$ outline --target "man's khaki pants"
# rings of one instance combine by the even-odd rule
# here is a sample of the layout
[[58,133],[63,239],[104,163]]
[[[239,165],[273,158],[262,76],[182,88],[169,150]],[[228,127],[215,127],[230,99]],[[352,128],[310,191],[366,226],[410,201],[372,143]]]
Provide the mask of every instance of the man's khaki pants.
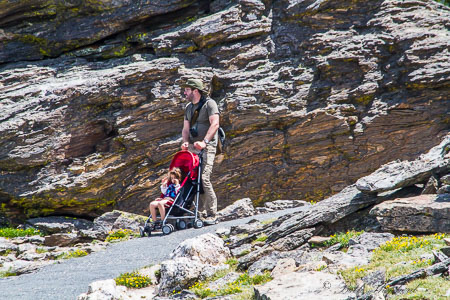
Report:
[[[200,194],[199,205],[199,212],[202,217],[213,218],[215,219],[217,211],[217,198],[215,193],[210,179],[213,167],[216,151],[216,146],[208,144],[203,153],[202,158],[203,159],[202,166],[202,176],[201,176],[203,187],[204,193]],[[199,152],[190,143],[189,147],[189,151],[198,154]]]

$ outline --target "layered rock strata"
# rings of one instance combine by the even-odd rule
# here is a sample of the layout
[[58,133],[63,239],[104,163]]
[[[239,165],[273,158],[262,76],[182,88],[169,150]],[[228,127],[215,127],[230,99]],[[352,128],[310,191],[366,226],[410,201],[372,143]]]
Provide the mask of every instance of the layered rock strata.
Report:
[[95,217],[113,208],[142,213],[158,194],[160,178],[180,144],[183,109],[186,103],[182,100],[180,83],[188,77],[202,77],[222,111],[221,121],[228,134],[228,151],[217,158],[213,178],[221,209],[241,197],[250,197],[256,205],[269,200],[288,199],[319,200],[336,193],[383,164],[396,159],[413,159],[438,143],[448,130],[448,95],[450,91],[449,37],[448,26],[450,8],[430,0],[322,1],[261,1],[257,0],[132,2],[127,1],[67,2],[30,0],[18,2],[4,1],[0,3],[0,196],[2,213],[10,218],[58,214]]

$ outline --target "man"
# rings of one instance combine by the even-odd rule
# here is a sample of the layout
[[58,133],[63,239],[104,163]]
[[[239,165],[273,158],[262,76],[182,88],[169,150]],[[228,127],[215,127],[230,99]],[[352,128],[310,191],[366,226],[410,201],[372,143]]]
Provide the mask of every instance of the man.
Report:
[[[181,146],[181,150],[188,150],[197,153],[203,149],[206,149],[203,153],[202,175],[202,179],[204,194],[200,195],[199,211],[203,217],[203,221],[205,225],[212,225],[217,223],[216,219],[217,207],[217,198],[211,183],[210,178],[212,171],[218,139],[219,117],[219,111],[216,102],[208,97],[201,80],[197,79],[188,79],[186,83],[183,85],[185,98],[190,102],[186,107],[182,132],[182,136],[183,142]],[[191,121],[194,116],[195,112],[201,105],[196,122],[191,125]]]

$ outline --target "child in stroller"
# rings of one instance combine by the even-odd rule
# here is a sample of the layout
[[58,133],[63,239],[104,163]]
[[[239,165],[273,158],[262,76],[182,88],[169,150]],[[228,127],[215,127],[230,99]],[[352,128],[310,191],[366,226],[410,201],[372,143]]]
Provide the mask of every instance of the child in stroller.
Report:
[[[146,235],[150,237],[151,233],[156,229],[161,229],[163,235],[169,234],[176,229],[182,230],[190,227],[199,228],[203,228],[203,221],[199,218],[198,209],[198,205],[201,188],[201,178],[202,152],[198,154],[187,151],[180,151],[175,154],[170,165],[169,170],[179,169],[181,174],[181,178],[175,176],[170,183],[177,185],[175,179],[181,184],[178,192],[169,196],[169,200],[165,197],[159,198],[152,202],[154,207],[154,211],[152,211],[152,204],[150,204],[151,213],[144,225],[139,227],[141,238]],[[160,210],[161,217],[158,223],[156,216],[156,207]],[[161,207],[159,203],[164,203]]]
[[[174,168],[169,171],[167,177],[162,178],[161,189],[161,197],[156,199],[149,204],[149,207],[153,224],[153,229],[160,229],[162,224],[161,220],[165,219],[165,209],[169,207],[173,204],[175,198],[180,187],[181,175],[181,170],[178,168]],[[158,209],[160,214],[160,220],[157,220],[156,209]]]

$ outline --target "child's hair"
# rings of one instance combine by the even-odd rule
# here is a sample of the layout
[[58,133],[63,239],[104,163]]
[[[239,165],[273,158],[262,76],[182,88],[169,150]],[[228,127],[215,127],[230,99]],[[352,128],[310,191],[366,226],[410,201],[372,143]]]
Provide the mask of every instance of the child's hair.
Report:
[[170,170],[169,173],[169,177],[172,173],[175,177],[175,178],[179,180],[180,182],[181,178],[181,170],[178,168],[174,168]]

